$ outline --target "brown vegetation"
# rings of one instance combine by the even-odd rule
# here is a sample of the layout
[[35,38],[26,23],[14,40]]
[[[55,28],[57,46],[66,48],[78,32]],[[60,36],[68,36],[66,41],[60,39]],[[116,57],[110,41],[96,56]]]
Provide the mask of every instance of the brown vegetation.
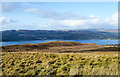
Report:
[[[118,63],[120,63],[120,61],[118,61],[118,52],[115,51],[118,51],[118,45],[99,45],[91,43],[84,43],[59,41],[52,41],[54,42],[50,42],[35,44],[25,44],[19,45],[3,46],[2,49],[3,52],[1,53],[2,57],[3,58],[0,58],[1,63],[0,65],[2,72],[2,74],[0,71],[0,75],[41,75],[118,75],[119,71],[118,70]],[[85,53],[80,53],[80,52],[84,52]],[[45,52],[47,53],[42,53]],[[49,52],[51,53],[48,53]]]
[[51,52],[55,53],[55,52],[59,53],[72,52],[76,53],[77,52],[82,52],[97,51],[118,51],[118,46],[116,45],[100,45],[92,43],[82,43],[67,41],[52,41],[54,42],[49,42],[34,44],[25,44],[17,45],[3,46],[2,49],[3,52],[30,52],[28,51],[37,52]]

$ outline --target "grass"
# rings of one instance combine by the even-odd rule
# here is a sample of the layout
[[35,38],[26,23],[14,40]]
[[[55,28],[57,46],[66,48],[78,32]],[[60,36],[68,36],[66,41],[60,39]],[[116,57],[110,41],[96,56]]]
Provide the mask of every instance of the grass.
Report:
[[[70,47],[75,48],[72,46],[80,46],[78,48],[81,46],[83,46],[84,49],[84,46],[82,45],[97,47],[100,45],[94,44],[90,44],[92,43],[86,44],[77,42],[69,41],[51,41],[53,42],[49,42],[34,44],[28,44],[14,45],[6,46],[2,46],[2,51],[5,52],[19,52],[23,51],[21,52],[27,51],[25,52],[32,51],[32,52],[35,51],[47,50],[47,53],[51,48],[52,51],[51,52],[55,51],[53,52],[59,52],[59,47],[68,47],[69,48]],[[55,48],[53,47],[58,48],[56,50],[52,48]]]
[[120,61],[118,61],[118,45],[99,45],[91,43],[83,43],[73,42],[67,41],[69,42],[61,41],[55,41],[51,42],[42,43],[34,44],[25,44],[19,45],[3,46],[2,49],[3,53],[1,54],[2,56],[0,64],[1,70],[2,68],[2,73],[0,73],[0,74],[5,75],[118,75],[118,62],[120,65]]
[[1,54],[3,55],[2,56],[1,61],[2,61],[1,65],[3,73],[2,71],[3,76],[4,75],[118,75],[118,53],[116,52],[101,52],[83,53],[48,53],[30,52],[5,52]]

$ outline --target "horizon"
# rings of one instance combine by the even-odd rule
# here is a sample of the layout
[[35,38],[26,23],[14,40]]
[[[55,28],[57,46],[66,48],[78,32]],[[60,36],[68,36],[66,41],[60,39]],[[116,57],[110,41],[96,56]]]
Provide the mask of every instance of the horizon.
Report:
[[[66,30],[71,31],[84,30],[115,30],[119,31],[119,29],[58,29],[54,30],[50,29],[52,30],[46,30],[47,31],[62,31]],[[33,31],[30,29],[20,29],[16,30],[18,29],[15,30],[15,29],[10,29],[12,30],[2,30],[3,31],[10,31],[14,30],[17,31],[25,30],[28,31],[26,30],[30,30]],[[46,29],[37,29],[38,30],[44,30]],[[33,30],[37,30],[35,29],[33,29]],[[1,30],[0,30],[0,31],[1,31]]]

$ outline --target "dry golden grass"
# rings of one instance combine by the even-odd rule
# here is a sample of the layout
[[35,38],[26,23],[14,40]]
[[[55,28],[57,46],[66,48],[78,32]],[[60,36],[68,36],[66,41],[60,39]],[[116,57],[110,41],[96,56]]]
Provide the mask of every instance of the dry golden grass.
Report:
[[86,44],[74,42],[55,41],[53,42],[49,42],[38,44],[25,44],[21,45],[5,46],[2,47],[3,53],[1,53],[2,57],[0,61],[1,61],[1,63],[0,65],[2,70],[2,74],[5,75],[118,75],[118,63],[120,63],[120,61],[118,61],[118,49],[117,45],[105,45],[101,46],[96,44],[91,44],[93,43]]
[[48,53],[30,52],[14,52],[10,53],[6,52],[8,53],[2,53],[2,61],[3,61],[1,65],[3,68],[2,67],[3,73],[3,75],[118,75],[118,53],[116,52],[100,52],[82,53]]

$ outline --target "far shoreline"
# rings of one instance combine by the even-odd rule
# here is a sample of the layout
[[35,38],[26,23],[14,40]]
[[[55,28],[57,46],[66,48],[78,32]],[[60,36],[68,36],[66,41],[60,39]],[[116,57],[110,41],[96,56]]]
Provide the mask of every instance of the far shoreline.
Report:
[[36,40],[38,39],[34,40],[20,40],[16,41],[18,40],[6,41],[1,41],[0,39],[0,42],[17,42],[30,41],[35,41],[48,40],[53,40],[57,41],[66,40],[120,40],[118,39],[111,39],[107,38],[109,39],[40,39]]
[[[12,41],[4,42],[0,42],[1,43],[0,46],[5,46],[14,45],[27,44],[33,44],[42,43],[54,41],[70,41],[82,43],[93,43],[101,45],[111,45],[118,44],[118,39],[108,39],[110,40],[106,39],[93,39],[85,40],[87,39],[83,40],[60,40],[56,39],[58,40],[33,40],[27,41],[29,40],[25,41]],[[104,44],[99,44],[102,43]],[[110,42],[111,41],[113,42]]]

